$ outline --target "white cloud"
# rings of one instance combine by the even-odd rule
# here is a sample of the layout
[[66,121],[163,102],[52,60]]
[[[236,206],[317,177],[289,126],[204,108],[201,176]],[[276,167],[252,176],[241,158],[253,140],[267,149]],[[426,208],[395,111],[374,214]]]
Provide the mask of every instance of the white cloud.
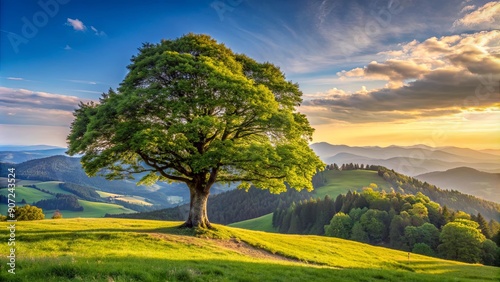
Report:
[[100,31],[98,30],[93,26],[91,26],[91,30],[94,31],[95,35],[100,36],[106,36],[106,33],[104,31]]
[[9,77],[6,79],[10,80],[21,81],[25,80],[23,78],[15,77]]
[[[484,5],[476,10],[469,13],[460,19],[456,20],[453,24],[453,28],[462,27],[469,28],[492,29],[496,29],[500,28],[500,2],[489,2]],[[468,7],[467,5],[464,9]]]
[[74,30],[80,31],[84,31],[86,28],[86,27],[83,23],[83,22],[78,19],[75,19],[67,18],[67,22],[66,25],[72,26]]
[[97,85],[98,83],[93,81],[79,80],[65,80],[70,82],[84,84]]
[[85,93],[89,93],[102,94],[103,92],[96,91],[86,90],[82,90],[76,89],[71,91],[75,91]]
[[464,13],[475,9],[477,7],[474,5],[468,5],[464,7],[463,7],[460,12],[460,13]]
[[307,94],[303,95],[303,98],[306,99],[333,99],[344,96],[348,95],[350,94],[345,91],[340,89],[334,88],[332,88],[325,92],[318,92],[314,94]]
[[71,50],[72,48],[68,45],[66,45],[64,49],[65,50]]

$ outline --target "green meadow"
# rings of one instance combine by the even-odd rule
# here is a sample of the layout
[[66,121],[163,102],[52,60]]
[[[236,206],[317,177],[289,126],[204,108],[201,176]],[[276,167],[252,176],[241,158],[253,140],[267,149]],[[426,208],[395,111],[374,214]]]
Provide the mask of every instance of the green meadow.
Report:
[[[122,213],[134,213],[135,211],[116,204],[104,203],[93,202],[84,200],[78,200],[79,204],[85,209],[82,211],[69,211],[65,210],[61,211],[63,218],[74,218],[78,217],[87,218],[96,218],[103,217],[107,213],[113,214]],[[46,218],[51,218],[55,210],[44,210],[44,214],[46,215]]]
[[[133,213],[136,211],[123,207],[122,205],[88,201],[79,199],[78,202],[84,209],[83,211],[76,211],[60,210],[64,218],[71,218],[80,217],[84,218],[103,217],[107,213]],[[20,203],[24,198],[28,204],[45,199],[55,198],[55,196],[29,187],[17,186],[15,190],[16,194],[16,205],[23,206]],[[54,193],[73,194],[58,187],[60,182],[54,181],[50,181],[48,182],[34,182],[29,184],[34,184],[39,188],[47,190]],[[44,210],[45,218],[51,218],[55,210]],[[7,210],[7,205],[0,205],[0,214],[6,215]],[[10,192],[5,188],[0,189],[0,194],[6,196]],[[26,182],[25,185],[29,185]]]
[[277,232],[275,228],[272,225],[272,220],[273,214],[271,213],[263,216],[247,220],[229,224],[229,226],[252,230],[260,231],[273,232]]
[[96,191],[102,198],[109,197],[113,197],[119,200],[125,201],[133,204],[151,206],[149,205],[154,205],[146,201],[146,198],[138,196],[123,195],[121,194],[112,193],[96,190]]
[[349,190],[354,191],[359,191],[373,183],[377,184],[378,188],[387,191],[390,189],[390,185],[381,177],[379,177],[376,171],[362,170],[357,170],[335,171],[330,170],[324,172],[326,183],[325,185],[316,189],[315,189],[317,197],[324,198],[327,194],[332,198],[336,198],[340,194],[346,194]]
[[[216,225],[216,230],[201,230],[195,231],[177,228],[180,222],[171,222],[121,219],[78,219],[48,220],[16,223],[16,275],[7,272],[6,256],[10,253],[6,241],[0,245],[0,281],[289,281],[492,281],[498,281],[500,277],[498,268],[467,264],[411,254],[408,261],[408,253],[329,237],[288,235],[246,230]],[[7,223],[3,222],[0,227],[7,234]]]

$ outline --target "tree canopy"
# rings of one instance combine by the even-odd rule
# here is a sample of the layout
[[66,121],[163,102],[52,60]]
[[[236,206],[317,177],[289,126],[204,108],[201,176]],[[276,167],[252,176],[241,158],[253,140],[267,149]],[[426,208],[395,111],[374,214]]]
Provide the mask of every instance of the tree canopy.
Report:
[[211,186],[216,182],[240,182],[239,187],[247,189],[252,185],[276,193],[284,192],[287,187],[312,190],[311,177],[325,166],[308,146],[312,137],[313,129],[303,114],[296,112],[295,107],[301,104],[301,92],[297,84],[287,81],[282,71],[271,63],[259,63],[245,55],[233,53],[230,49],[206,35],[189,34],[174,40],[165,40],[157,44],[143,44],[138,55],[132,57],[128,73],[116,92],[111,89],[96,103],[81,103],[75,114],[68,140],[70,154],[83,154],[82,165],[88,175],[104,174],[108,179],[130,178],[134,174],[141,174],[140,184],[152,184],[158,181],[178,181],[186,183],[191,192],[191,207],[186,226],[210,227],[206,214],[206,202]]

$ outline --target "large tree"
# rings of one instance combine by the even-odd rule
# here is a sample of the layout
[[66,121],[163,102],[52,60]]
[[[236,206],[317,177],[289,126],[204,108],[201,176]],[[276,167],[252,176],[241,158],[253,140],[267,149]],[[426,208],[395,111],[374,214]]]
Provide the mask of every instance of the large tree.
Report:
[[287,81],[282,71],[271,63],[259,63],[243,54],[236,54],[207,35],[189,34],[174,40],[164,40],[158,44],[143,44],[138,55],[132,57],[127,75],[116,91],[110,89],[97,103],[81,103],[74,113],[75,117],[68,136],[69,154],[83,154],[81,161],[87,175],[103,174],[109,179],[129,178],[134,174],[142,175],[137,184],[152,184],[158,181],[185,182],[190,192],[190,212],[184,227],[210,227],[206,207],[210,189],[215,182],[238,183],[240,188],[247,189],[252,185],[276,193],[284,192],[287,187],[312,190],[311,177],[325,166],[308,146],[313,130],[305,116],[297,112],[295,108],[301,103],[301,92],[297,84]]
[[473,263],[480,262],[482,253],[482,244],[486,239],[479,228],[479,224],[473,221],[465,219],[457,219],[454,221],[446,224],[442,229],[440,236],[441,243],[438,247],[438,251],[444,258]]

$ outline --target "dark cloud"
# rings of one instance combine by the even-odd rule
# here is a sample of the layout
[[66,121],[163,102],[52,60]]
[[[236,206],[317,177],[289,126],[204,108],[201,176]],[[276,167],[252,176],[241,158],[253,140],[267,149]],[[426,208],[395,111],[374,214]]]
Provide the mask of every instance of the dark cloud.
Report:
[[[306,101],[302,104],[307,107],[317,107],[329,109],[321,113],[321,117],[346,121],[354,123],[376,121],[392,121],[434,116],[442,116],[460,112],[460,109],[468,108],[470,109],[500,105],[500,74],[481,76],[454,70],[436,70],[405,86],[395,89],[384,88],[363,94],[346,95],[328,99],[318,99]],[[310,115],[315,115],[315,111],[311,110]]]

